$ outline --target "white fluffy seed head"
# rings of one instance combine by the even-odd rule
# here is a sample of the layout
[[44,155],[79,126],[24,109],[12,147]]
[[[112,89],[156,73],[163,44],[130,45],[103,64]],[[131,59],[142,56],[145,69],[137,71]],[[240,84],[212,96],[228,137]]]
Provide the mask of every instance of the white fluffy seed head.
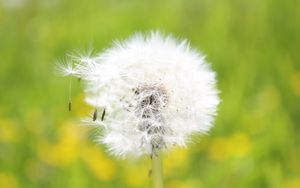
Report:
[[85,57],[75,58],[75,63],[70,72],[70,65],[65,67],[64,72],[68,73],[72,72],[73,75],[79,77],[84,81],[86,97],[86,102],[98,109],[105,109],[106,113],[105,118],[90,120],[92,124],[99,125],[103,130],[99,141],[106,145],[111,153],[118,156],[125,156],[129,154],[137,156],[144,154],[153,155],[157,149],[170,148],[174,146],[186,146],[192,134],[206,134],[212,126],[217,106],[219,102],[218,93],[216,86],[215,74],[204,60],[204,56],[192,49],[186,41],[179,41],[170,36],[163,37],[159,32],[153,32],[148,35],[137,34],[123,42],[115,42],[111,48],[93,57]]

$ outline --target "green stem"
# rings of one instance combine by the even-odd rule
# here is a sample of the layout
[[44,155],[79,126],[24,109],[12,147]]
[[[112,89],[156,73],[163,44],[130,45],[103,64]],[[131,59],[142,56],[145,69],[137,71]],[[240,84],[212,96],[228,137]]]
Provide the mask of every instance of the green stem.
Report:
[[155,155],[153,155],[152,160],[152,174],[153,184],[153,188],[163,188],[163,176],[162,159],[162,155],[160,151],[157,156]]

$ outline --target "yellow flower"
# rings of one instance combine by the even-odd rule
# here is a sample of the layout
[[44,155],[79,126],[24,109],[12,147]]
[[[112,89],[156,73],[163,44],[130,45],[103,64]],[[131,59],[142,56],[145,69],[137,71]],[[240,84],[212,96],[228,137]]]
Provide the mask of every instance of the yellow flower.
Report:
[[95,177],[96,177],[101,180],[107,181],[113,179],[115,176],[116,172],[116,168],[112,160],[105,156],[102,151],[98,148],[94,147],[85,147],[81,154],[83,154],[81,156],[83,160],[87,165]]
[[8,119],[0,119],[0,143],[10,143],[17,142],[19,138],[19,133],[16,127],[16,125],[15,121]]
[[251,142],[249,138],[246,134],[242,133],[235,133],[231,138],[231,143],[233,147],[229,147],[232,148],[231,153],[232,156],[242,157],[247,155],[251,149]]
[[216,160],[221,161],[227,159],[229,155],[229,150],[230,144],[228,139],[220,137],[221,138],[214,138],[216,139],[212,140],[212,143],[209,149],[209,155],[212,160]]
[[148,173],[148,169],[149,171],[150,167],[146,165],[142,165],[145,164],[145,163],[141,164],[134,165],[132,164],[126,168],[125,176],[125,180],[126,184],[130,187],[145,187],[145,184],[148,182],[150,182],[151,178],[149,178]]
[[3,188],[17,188],[18,186],[18,182],[15,176],[12,175],[12,174],[0,172],[0,187]]
[[201,182],[197,179],[198,180],[192,179],[190,180],[186,180],[182,181],[178,180],[173,180],[169,182],[166,183],[166,188],[193,188],[197,187],[198,188],[202,188]]
[[167,176],[171,173],[174,172],[176,172],[176,169],[180,169],[182,166],[183,168],[187,165],[188,159],[188,150],[184,148],[177,148],[173,150],[169,153],[167,153],[163,156],[165,156],[164,161],[164,175]]
[[300,188],[300,180],[295,178],[296,179],[290,179],[285,182],[284,183],[283,188]]
[[241,133],[236,133],[229,137],[227,138],[223,137],[215,138],[212,142],[211,146],[209,150],[209,155],[212,160],[216,160],[220,161],[225,160],[231,157],[243,157],[247,155],[250,151],[251,149],[251,141],[247,134]]
[[300,96],[300,71],[297,71],[297,72],[293,74],[290,78],[290,86],[293,91],[295,95]]
[[64,167],[68,165],[74,161],[77,158],[79,150],[80,150],[82,142],[81,137],[82,139],[82,132],[81,128],[77,125],[75,125],[71,122],[67,122],[62,125],[62,126],[59,133],[60,137],[59,142],[53,145],[54,144],[44,143],[40,143],[39,148],[39,153],[41,160],[51,165],[59,167]]

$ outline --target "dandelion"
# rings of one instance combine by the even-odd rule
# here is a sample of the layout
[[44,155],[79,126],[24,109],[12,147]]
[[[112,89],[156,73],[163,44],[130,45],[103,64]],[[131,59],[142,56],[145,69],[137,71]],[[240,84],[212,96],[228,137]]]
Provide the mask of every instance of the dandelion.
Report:
[[[112,47],[95,56],[89,56],[71,57],[73,64],[62,68],[64,75],[70,75],[78,77],[84,82],[86,102],[94,107],[95,111],[88,123],[101,127],[103,131],[98,141],[105,144],[111,154],[122,157],[133,156],[150,155],[153,160],[152,178],[159,179],[161,175],[159,158],[161,150],[170,149],[175,146],[185,147],[191,140],[191,135],[207,133],[212,126],[217,106],[219,102],[218,93],[216,86],[215,74],[205,60],[205,56],[191,48],[186,40],[178,40],[171,36],[164,36],[158,32],[153,32],[147,35],[137,34],[123,42],[115,42]],[[163,186],[158,180],[156,187]],[[95,116],[98,109],[99,119]]]

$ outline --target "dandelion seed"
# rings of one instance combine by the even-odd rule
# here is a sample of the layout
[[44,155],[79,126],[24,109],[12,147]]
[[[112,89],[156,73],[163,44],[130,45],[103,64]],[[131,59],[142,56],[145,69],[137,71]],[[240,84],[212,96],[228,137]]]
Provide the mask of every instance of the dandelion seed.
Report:
[[[68,110],[71,111],[72,109],[72,104],[71,100],[72,96],[72,77],[76,75],[77,73],[78,72],[74,69],[74,65],[70,62],[71,63],[67,63],[63,62],[65,63],[57,63],[56,66],[57,71],[61,73],[64,76],[68,76],[70,77],[69,82],[69,94],[68,98],[69,98],[68,106]],[[78,74],[77,76],[79,76]]]
[[93,121],[96,121],[97,119],[97,107],[94,111],[93,116]]
[[[71,69],[68,64],[63,69],[62,74],[75,76],[82,79],[85,90],[86,102],[96,108],[91,124],[96,124],[103,128],[103,134],[99,141],[106,145],[111,153],[118,156],[131,155],[135,156],[148,155],[155,161],[161,150],[169,149],[175,146],[185,147],[191,140],[191,135],[198,134],[206,134],[212,126],[219,100],[218,93],[216,86],[215,74],[205,60],[204,55],[191,48],[187,41],[176,40],[171,36],[163,36],[157,32],[153,32],[148,35],[137,34],[123,42],[117,42],[110,48],[94,57],[89,56],[72,57],[72,61],[76,62]],[[97,106],[105,106],[101,116],[101,121],[97,121]],[[109,111],[109,117],[104,121],[105,115]]]
[[104,109],[101,117],[101,121],[103,121],[105,116],[106,111],[104,107]]
[[71,99],[72,93],[72,75],[70,76],[69,85],[69,111],[71,111],[72,107]]
[[70,112],[72,109],[72,104],[70,100],[69,99],[68,108]]
[[151,177],[152,173],[152,169],[149,169],[148,173],[148,177]]

